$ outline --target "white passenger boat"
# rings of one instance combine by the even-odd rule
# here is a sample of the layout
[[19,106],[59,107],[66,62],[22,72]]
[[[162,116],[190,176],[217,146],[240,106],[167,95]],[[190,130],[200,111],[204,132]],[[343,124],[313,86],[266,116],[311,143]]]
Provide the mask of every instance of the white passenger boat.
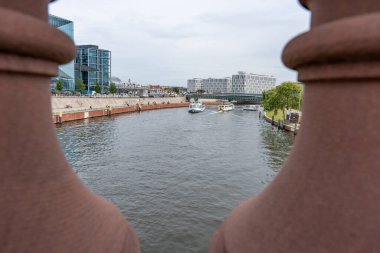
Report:
[[205,105],[203,103],[199,102],[191,102],[189,106],[189,110],[187,110],[191,113],[196,113],[203,112],[205,109]]
[[243,106],[243,110],[252,111],[258,111],[259,109],[259,105],[248,105],[244,107]]
[[230,103],[225,103],[221,105],[218,105],[218,111],[231,111],[235,109],[235,108],[234,104]]

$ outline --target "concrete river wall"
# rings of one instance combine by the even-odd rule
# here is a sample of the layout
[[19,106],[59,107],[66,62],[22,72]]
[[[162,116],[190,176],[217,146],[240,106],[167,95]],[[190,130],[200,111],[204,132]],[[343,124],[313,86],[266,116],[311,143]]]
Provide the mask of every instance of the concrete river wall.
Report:
[[53,123],[60,123],[68,121],[78,120],[95,117],[108,116],[115,114],[135,112],[149,110],[172,108],[185,107],[189,106],[184,97],[153,98],[137,98],[115,97],[52,97],[52,109],[53,113],[52,118]]

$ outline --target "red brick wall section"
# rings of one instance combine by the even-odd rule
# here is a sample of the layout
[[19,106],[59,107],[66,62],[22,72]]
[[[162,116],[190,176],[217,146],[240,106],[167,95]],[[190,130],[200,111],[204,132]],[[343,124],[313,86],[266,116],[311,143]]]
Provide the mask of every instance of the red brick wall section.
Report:
[[[186,107],[188,106],[188,103],[177,103],[173,104],[163,104],[149,105],[145,105],[141,106],[141,111],[150,110],[169,108],[173,108]],[[83,112],[76,112],[78,113],[73,113],[63,114],[62,117],[62,122],[77,120],[84,119],[85,113]],[[135,112],[137,111],[137,107],[131,106],[132,107],[116,108],[112,108],[111,113],[112,114],[117,114]],[[107,116],[109,111],[108,109],[104,109],[102,110],[89,111],[88,113],[88,117],[91,118],[96,117]],[[59,123],[59,116],[57,115],[53,115],[52,119],[53,123]]]
[[107,115],[107,110],[98,110],[94,111],[89,111],[89,117],[91,118],[95,117],[99,117]]
[[62,117],[62,122],[69,121],[77,120],[85,118],[84,117],[84,112],[79,112],[77,113],[63,114]]
[[59,122],[59,116],[57,115],[53,115],[52,118],[53,123],[55,124]]
[[136,107],[126,107],[124,108],[113,108],[112,110],[112,114],[117,114],[124,113],[135,112],[137,110]]
[[165,104],[149,105],[145,105],[141,106],[141,111],[150,110],[161,109],[168,108],[172,108],[187,107],[188,105],[188,103],[174,103],[172,104]]

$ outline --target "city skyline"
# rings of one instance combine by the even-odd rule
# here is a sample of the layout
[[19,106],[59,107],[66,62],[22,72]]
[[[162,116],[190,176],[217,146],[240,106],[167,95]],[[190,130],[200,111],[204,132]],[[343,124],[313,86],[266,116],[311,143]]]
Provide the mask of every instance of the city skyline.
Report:
[[113,66],[112,75],[117,76],[123,80],[130,79],[134,82],[148,84],[153,83],[186,87],[187,80],[192,77],[220,76],[240,70],[267,75],[273,75],[277,77],[277,84],[287,80],[296,81],[296,73],[285,68],[281,61],[281,52],[286,43],[301,31],[308,29],[309,14],[301,9],[296,1],[291,0],[277,1],[252,1],[248,3],[238,0],[233,3],[227,0],[217,1],[195,1],[183,3],[167,0],[156,2],[144,0],[138,2],[116,0],[110,5],[103,1],[80,1],[67,0],[54,2],[50,7],[50,14],[61,16],[74,21],[75,25],[75,44],[99,44],[113,52]]

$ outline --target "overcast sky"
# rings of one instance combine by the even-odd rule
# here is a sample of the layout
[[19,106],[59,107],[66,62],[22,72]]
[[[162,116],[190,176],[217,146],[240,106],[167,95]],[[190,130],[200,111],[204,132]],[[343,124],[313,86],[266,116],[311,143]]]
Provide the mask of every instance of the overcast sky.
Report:
[[298,34],[307,30],[309,26],[309,12],[302,8],[296,0],[161,0],[60,0],[51,4],[49,13],[74,21],[74,39],[76,44],[94,44],[112,51],[112,75],[126,81],[130,78],[134,82],[145,84],[153,84],[186,86],[187,79],[195,78],[222,77],[230,76],[240,70],[260,74],[272,75],[277,77],[277,85],[286,80],[296,81],[296,73],[289,70],[281,63],[281,53],[285,43]]

